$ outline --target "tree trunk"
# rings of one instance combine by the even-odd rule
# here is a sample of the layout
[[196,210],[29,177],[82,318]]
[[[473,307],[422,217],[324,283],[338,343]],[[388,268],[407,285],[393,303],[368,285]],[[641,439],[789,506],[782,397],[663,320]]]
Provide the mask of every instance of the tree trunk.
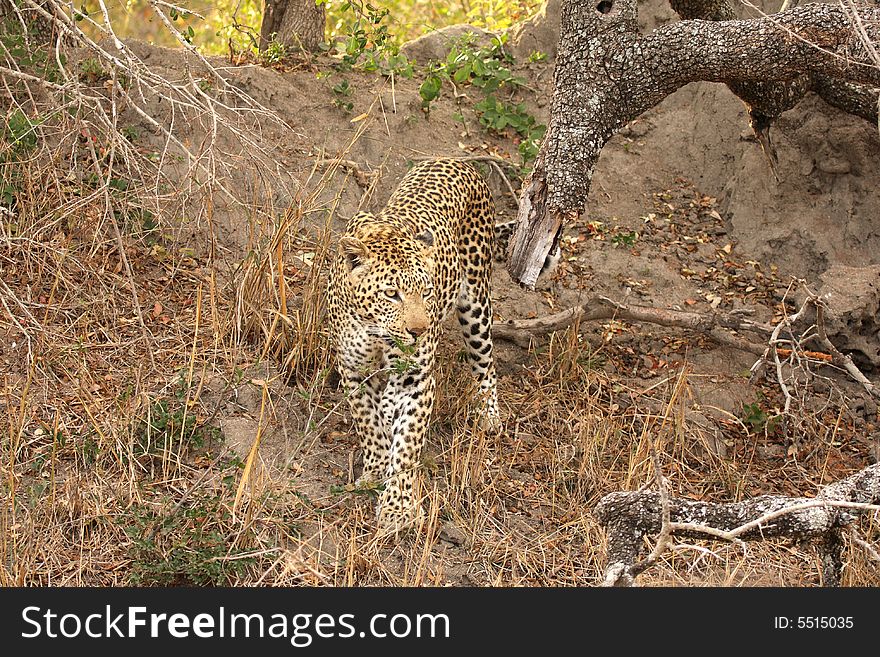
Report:
[[[603,146],[618,129],[681,87],[693,81],[723,82],[731,86],[751,107],[756,130],[796,102],[809,89],[827,92],[826,99],[847,110],[876,122],[880,69],[872,62],[848,11],[839,5],[813,4],[759,19],[745,20],[686,20],[662,26],[644,37],[637,30],[637,0],[604,0],[600,3],[562,0],[560,35],[550,122],[533,171],[523,187],[517,227],[508,249],[508,268],[513,280],[532,288],[563,224],[583,211],[588,196],[593,170]],[[727,17],[727,0],[680,0],[672,4],[683,16]],[[880,35],[880,7],[859,5],[855,10],[868,37],[875,43]]]
[[315,0],[266,0],[260,34],[260,50],[264,51],[273,40],[294,51],[314,51],[324,39],[325,19],[325,9],[323,4],[317,5]]

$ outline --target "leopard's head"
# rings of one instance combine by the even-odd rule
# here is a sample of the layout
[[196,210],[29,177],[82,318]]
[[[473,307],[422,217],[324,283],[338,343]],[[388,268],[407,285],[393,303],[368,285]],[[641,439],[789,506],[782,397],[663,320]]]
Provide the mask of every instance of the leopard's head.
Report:
[[428,330],[432,316],[436,317],[434,286],[434,236],[429,230],[414,236],[406,235],[396,227],[381,223],[371,223],[361,227],[355,234],[342,237],[339,248],[355,304],[354,312],[368,333],[382,339],[391,346],[411,346]]

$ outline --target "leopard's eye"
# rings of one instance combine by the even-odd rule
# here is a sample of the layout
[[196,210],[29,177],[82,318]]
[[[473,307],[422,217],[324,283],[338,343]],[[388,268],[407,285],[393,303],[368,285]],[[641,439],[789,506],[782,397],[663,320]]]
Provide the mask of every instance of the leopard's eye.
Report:
[[400,301],[401,299],[400,295],[398,290],[394,288],[389,288],[384,290],[384,295],[388,298],[395,301]]
[[428,287],[426,287],[423,291],[423,297],[427,299],[433,298],[435,293],[433,285]]

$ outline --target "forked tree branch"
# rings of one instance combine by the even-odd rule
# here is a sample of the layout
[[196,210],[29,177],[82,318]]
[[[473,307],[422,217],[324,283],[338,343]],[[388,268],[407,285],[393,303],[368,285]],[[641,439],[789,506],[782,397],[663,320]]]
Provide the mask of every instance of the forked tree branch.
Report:
[[644,37],[638,33],[636,0],[612,0],[601,3],[562,0],[560,35],[550,122],[531,176],[523,185],[517,228],[508,249],[508,268],[513,280],[532,288],[563,224],[578,215],[585,207],[596,162],[605,144],[618,129],[687,83],[701,80],[746,85],[793,81],[805,75],[865,87],[880,87],[880,68],[873,64],[871,44],[880,38],[880,6],[861,6],[851,9],[829,4],[813,4],[755,20],[686,20],[662,26]]
[[603,296],[596,296],[582,305],[539,318],[512,320],[494,323],[492,329],[493,337],[513,342],[527,348],[531,338],[563,329],[578,321],[595,321],[615,319],[626,321],[642,322],[703,332],[716,341],[756,354],[764,353],[764,347],[733,334],[717,330],[728,329],[755,332],[767,336],[774,330],[771,326],[749,320],[744,312],[718,313],[702,313],[650,307],[625,305]]

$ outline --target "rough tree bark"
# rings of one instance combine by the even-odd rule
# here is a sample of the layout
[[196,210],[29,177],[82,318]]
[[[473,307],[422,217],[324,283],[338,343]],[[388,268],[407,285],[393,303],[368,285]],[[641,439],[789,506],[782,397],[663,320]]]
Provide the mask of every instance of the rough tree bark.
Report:
[[[880,71],[872,62],[847,10],[838,5],[813,4],[756,20],[687,20],[665,25],[642,37],[637,28],[637,0],[604,0],[597,2],[563,0],[551,119],[533,171],[523,186],[517,227],[508,249],[508,270],[515,281],[532,288],[563,224],[578,215],[585,205],[595,164],[605,143],[621,127],[690,81],[725,82],[751,106],[753,121],[770,120],[795,103],[808,89],[819,90],[846,110],[876,121]],[[684,16],[725,17],[726,0],[677,0],[673,6]],[[860,5],[855,9],[873,43],[880,39],[880,7]]]
[[[670,536],[749,541],[778,537],[813,542],[819,551],[823,567],[823,583],[827,586],[839,586],[842,568],[842,530],[861,514],[880,503],[880,463],[870,466],[840,481],[826,486],[813,498],[799,498],[765,495],[734,503],[722,504],[670,498],[667,502]],[[645,562],[636,563],[645,535],[660,533],[663,527],[663,504],[661,493],[649,491],[615,492],[604,496],[595,509],[599,521],[605,526],[608,537],[608,560],[604,581],[609,585],[628,586],[643,569]]]
[[274,39],[290,49],[297,50],[314,51],[324,39],[325,21],[325,9],[323,4],[319,5],[313,0],[266,0],[265,3],[260,33],[260,51],[265,50],[270,42]]

